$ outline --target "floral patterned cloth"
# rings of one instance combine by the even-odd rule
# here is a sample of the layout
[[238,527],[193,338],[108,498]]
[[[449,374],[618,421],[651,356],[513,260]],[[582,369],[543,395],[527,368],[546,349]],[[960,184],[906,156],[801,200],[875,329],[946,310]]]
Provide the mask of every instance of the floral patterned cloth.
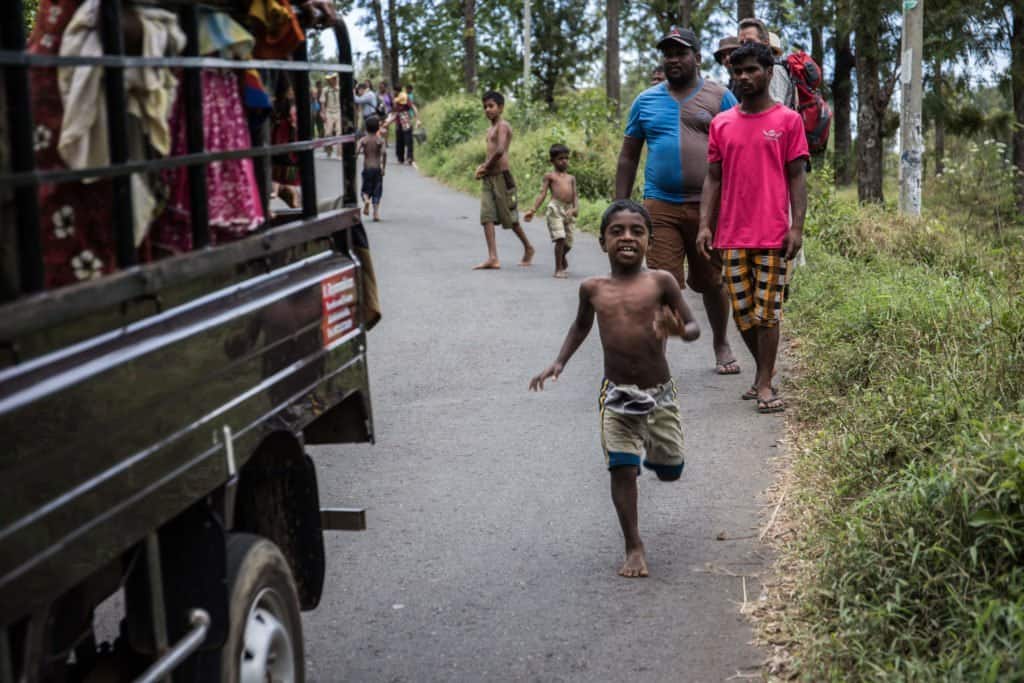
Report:
[[[210,163],[207,167],[208,213],[212,245],[244,237],[259,227],[265,218],[251,158]],[[231,71],[204,68],[202,75],[205,150],[210,152],[251,148],[251,141],[239,91],[238,77]],[[172,252],[183,252],[192,249],[191,214],[187,168],[165,170],[163,176],[170,189],[170,199],[163,215],[158,219],[153,232],[155,245]],[[173,139],[172,155],[184,155],[187,149],[183,98],[179,97],[172,115],[171,124]]]
[[[109,180],[101,180],[85,186],[81,183],[46,184],[39,187],[40,224],[45,271],[45,287],[56,287],[83,280],[91,279],[112,271],[116,267],[111,215],[112,187]],[[56,68],[31,68],[30,73],[30,99],[34,120],[34,145],[37,169],[51,170],[67,168],[57,151],[63,113]],[[59,53],[64,30],[80,4],[78,0],[41,0],[27,50],[31,54],[55,55]]]

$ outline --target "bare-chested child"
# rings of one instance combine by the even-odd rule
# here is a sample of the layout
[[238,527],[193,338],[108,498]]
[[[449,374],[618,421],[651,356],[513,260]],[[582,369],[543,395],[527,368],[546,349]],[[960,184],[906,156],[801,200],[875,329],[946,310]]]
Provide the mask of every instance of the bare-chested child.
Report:
[[504,98],[500,92],[488,91],[482,98],[484,112],[491,124],[486,135],[486,160],[476,168],[475,177],[482,180],[480,221],[483,226],[489,255],[486,260],[473,268],[477,270],[500,268],[496,245],[495,224],[500,223],[504,229],[511,229],[523,244],[524,253],[519,265],[530,267],[535,251],[519,223],[515,182],[509,169],[509,149],[512,137],[511,127],[502,118]]
[[573,230],[578,212],[578,200],[575,177],[567,172],[570,152],[566,145],[556,144],[549,149],[549,157],[554,169],[544,175],[540,194],[535,201],[533,206],[524,216],[525,222],[530,222],[550,190],[552,196],[545,213],[547,225],[554,246],[555,256],[555,278],[563,279],[568,277],[567,253],[572,249],[574,238]]
[[377,134],[380,129],[380,120],[376,117],[369,117],[365,121],[367,135],[363,136],[357,144],[357,154],[363,154],[364,158],[361,193],[364,205],[363,210],[363,215],[369,215],[371,202],[373,209],[373,221],[380,221],[379,208],[382,195],[383,178],[386,172],[387,150],[385,140]]
[[645,269],[644,262],[651,235],[651,218],[644,207],[630,200],[619,200],[610,205],[602,217],[599,240],[610,261],[611,271],[608,275],[588,278],[580,286],[578,311],[555,362],[530,381],[530,390],[543,390],[545,380],[557,380],[570,358],[588,335],[596,315],[604,357],[604,378],[600,393],[601,441],[611,478],[611,494],[625,540],[625,561],[618,573],[625,577],[644,577],[648,575],[645,551],[638,529],[637,480],[640,465],[652,470],[663,481],[679,480],[683,469],[683,438],[676,388],[665,357],[668,336],[679,336],[686,341],[696,340],[701,333],[674,277],[666,271]]

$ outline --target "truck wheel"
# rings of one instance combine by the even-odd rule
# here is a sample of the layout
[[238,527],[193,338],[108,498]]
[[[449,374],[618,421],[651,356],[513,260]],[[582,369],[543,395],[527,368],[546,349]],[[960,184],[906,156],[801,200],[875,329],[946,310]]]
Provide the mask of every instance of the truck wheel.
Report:
[[229,608],[230,624],[221,659],[222,682],[227,683],[304,683],[303,645],[299,604],[295,584],[287,562],[275,544],[257,535],[236,533],[229,535],[227,543],[227,573],[230,599]]

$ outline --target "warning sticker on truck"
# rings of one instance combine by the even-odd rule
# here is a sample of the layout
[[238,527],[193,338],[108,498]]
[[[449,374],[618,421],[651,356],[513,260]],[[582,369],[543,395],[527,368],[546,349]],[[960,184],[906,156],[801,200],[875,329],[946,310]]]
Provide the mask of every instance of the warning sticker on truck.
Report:
[[354,268],[331,276],[321,281],[322,315],[321,320],[322,340],[324,347],[329,349],[343,341],[358,329],[358,322],[356,316],[357,292],[355,278],[356,272]]

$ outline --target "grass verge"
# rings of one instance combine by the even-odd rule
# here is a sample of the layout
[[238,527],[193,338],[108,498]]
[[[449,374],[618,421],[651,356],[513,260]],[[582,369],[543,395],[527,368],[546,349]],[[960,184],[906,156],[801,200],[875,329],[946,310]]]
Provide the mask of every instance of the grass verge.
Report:
[[789,388],[792,468],[789,474],[785,534],[781,540],[781,573],[790,576],[774,590],[776,617],[762,621],[761,636],[766,642],[787,644],[793,658],[775,672],[808,680],[1024,680],[1024,397],[1024,303],[1022,299],[1022,226],[957,223],[955,212],[941,210],[919,221],[909,221],[879,208],[865,208],[835,195],[828,178],[818,177],[809,215],[806,267],[797,276],[786,322],[798,373]]

